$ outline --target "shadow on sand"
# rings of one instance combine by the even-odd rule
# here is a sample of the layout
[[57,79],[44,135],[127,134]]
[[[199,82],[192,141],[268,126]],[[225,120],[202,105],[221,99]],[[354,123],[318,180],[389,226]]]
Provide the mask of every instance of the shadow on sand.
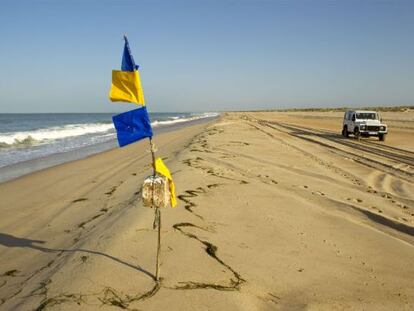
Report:
[[15,247],[20,248],[29,248],[48,253],[65,252],[82,252],[102,256],[124,265],[133,269],[141,272],[145,274],[154,279],[156,279],[154,275],[146,270],[140,267],[124,261],[116,257],[107,254],[102,252],[91,250],[79,248],[69,249],[53,249],[41,246],[40,245],[45,243],[45,241],[37,240],[33,240],[24,238],[20,238],[4,233],[0,233],[0,245],[11,248]]

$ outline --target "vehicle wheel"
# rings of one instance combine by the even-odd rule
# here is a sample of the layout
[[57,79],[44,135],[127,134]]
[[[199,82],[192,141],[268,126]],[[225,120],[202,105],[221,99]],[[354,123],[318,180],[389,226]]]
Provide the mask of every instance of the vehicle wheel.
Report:
[[349,136],[349,133],[346,126],[345,125],[342,131],[342,135],[346,138],[350,137]]
[[355,139],[360,140],[360,133],[359,128],[355,128],[354,131],[354,135]]
[[380,142],[381,141],[385,141],[385,139],[386,135],[384,134],[380,134],[379,137]]

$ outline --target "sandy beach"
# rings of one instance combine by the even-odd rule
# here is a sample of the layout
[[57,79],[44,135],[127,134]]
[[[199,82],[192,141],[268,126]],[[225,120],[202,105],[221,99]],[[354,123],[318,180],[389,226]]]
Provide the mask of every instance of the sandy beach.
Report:
[[154,281],[156,242],[156,231],[152,229],[154,210],[142,206],[140,188],[144,178],[151,174],[148,142],[144,141],[43,170],[0,184],[0,310],[351,310],[414,310],[414,111],[381,113],[391,129],[385,143],[373,138],[359,140],[340,136],[343,112],[252,112],[226,113],[216,120],[157,135],[154,139],[160,155],[171,170],[176,184],[179,203],[177,208],[162,209],[162,281],[158,286]]

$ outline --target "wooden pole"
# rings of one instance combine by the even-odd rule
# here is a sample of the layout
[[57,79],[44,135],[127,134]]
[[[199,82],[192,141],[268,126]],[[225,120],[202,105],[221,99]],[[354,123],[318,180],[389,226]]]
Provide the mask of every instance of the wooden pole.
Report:
[[160,268],[161,260],[160,256],[161,248],[161,213],[160,208],[157,207],[156,209],[158,224],[157,223],[158,231],[158,240],[157,249],[156,268],[156,281],[159,282],[160,280]]
[[[155,279],[158,283],[160,279],[160,266],[161,260],[160,256],[161,246],[161,212],[159,207],[158,206],[154,206],[154,199],[153,201],[153,207],[155,207],[155,213],[154,226],[156,226],[158,230],[157,248],[156,263],[156,268]],[[155,157],[155,148],[151,138],[149,138],[151,150],[152,159],[153,167],[153,182],[154,182],[156,174]],[[152,192],[154,197],[154,187]]]
[[[152,201],[152,203],[153,208],[155,207],[155,217],[153,225],[153,227],[157,226],[158,228],[157,251],[156,266],[156,270],[155,279],[158,283],[160,279],[160,262],[161,240],[161,212],[158,206],[155,206],[154,202],[154,181],[156,176],[155,155],[155,147],[152,141],[152,137],[149,137],[151,155],[152,155],[153,177]],[[127,41],[127,35],[128,34],[124,33],[124,40]],[[130,49],[129,52],[131,56],[132,62],[133,60],[132,55],[130,51]],[[129,50],[129,44],[128,45],[127,45]],[[135,67],[135,62],[134,65]]]

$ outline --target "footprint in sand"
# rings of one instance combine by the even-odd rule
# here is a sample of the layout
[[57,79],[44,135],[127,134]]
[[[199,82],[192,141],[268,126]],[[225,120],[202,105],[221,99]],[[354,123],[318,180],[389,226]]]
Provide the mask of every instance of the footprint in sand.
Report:
[[371,208],[375,210],[379,213],[383,213],[383,211],[378,208],[374,206],[371,206]]
[[6,272],[1,275],[3,276],[9,276],[13,277],[17,276],[20,271],[16,269],[11,270],[7,271]]
[[89,199],[87,198],[78,198],[80,199],[76,199],[71,202],[74,203],[85,201]]
[[397,206],[398,206],[403,209],[408,209],[408,206],[398,202],[397,204],[396,202]]
[[215,184],[211,184],[207,185],[207,188],[212,189],[210,188],[215,188],[221,185],[217,183]]
[[267,296],[263,297],[258,297],[261,299],[267,302],[269,302],[267,301],[271,302],[275,304],[278,304],[281,298],[274,294],[270,293],[268,293]]
[[116,191],[117,187],[118,186],[113,186],[111,190],[105,193],[106,195],[111,196],[112,196],[112,194]]
[[362,203],[364,201],[362,199],[358,198],[351,200],[358,203]]

